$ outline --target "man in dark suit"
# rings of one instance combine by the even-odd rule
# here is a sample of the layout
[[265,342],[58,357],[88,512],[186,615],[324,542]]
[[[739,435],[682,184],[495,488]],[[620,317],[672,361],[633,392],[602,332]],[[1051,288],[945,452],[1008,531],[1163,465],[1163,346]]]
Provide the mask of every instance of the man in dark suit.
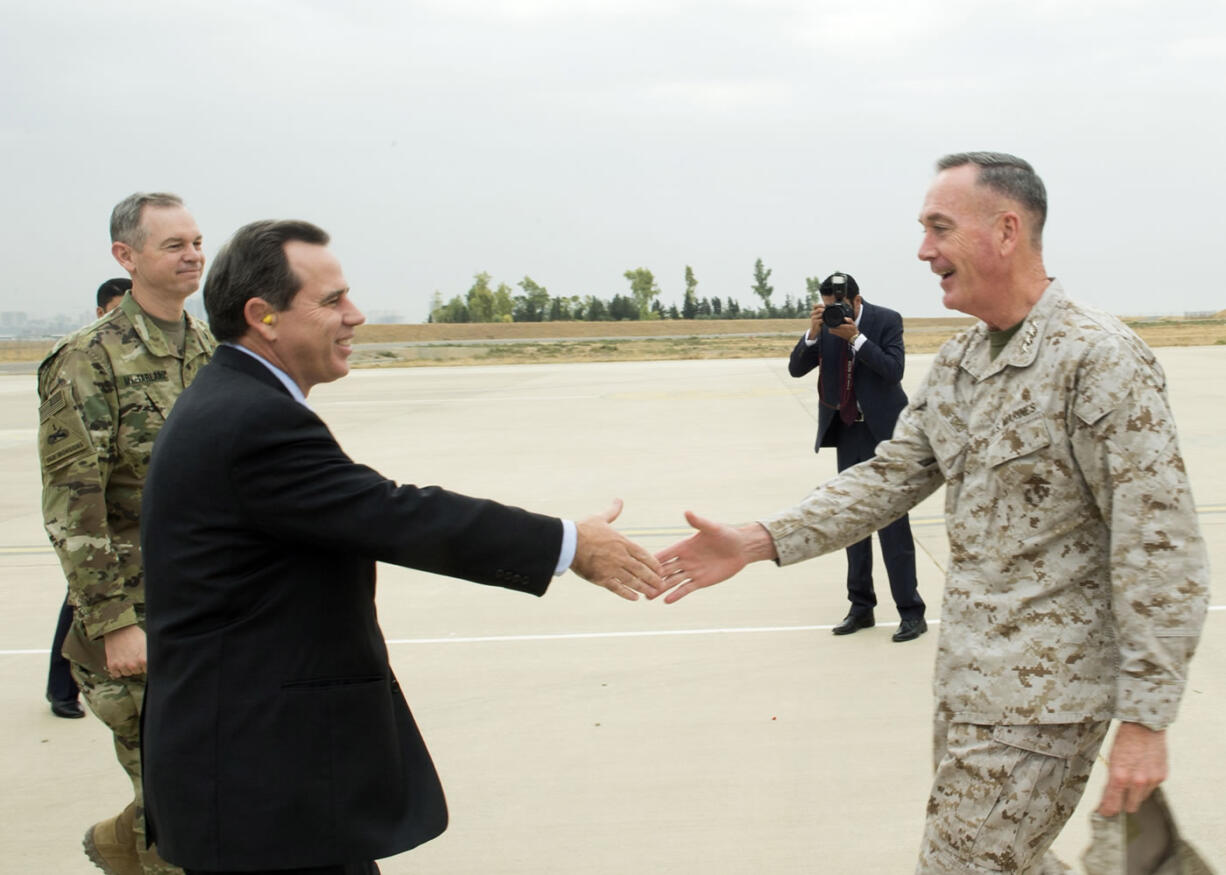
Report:
[[404,851],[441,834],[448,822],[444,797],[431,760],[391,669],[374,610],[376,560],[542,595],[553,577],[568,568],[628,599],[659,592],[657,561],[609,527],[621,506],[575,523],[429,487],[400,486],[348,458],[305,400],[312,386],[345,376],[355,327],[365,320],[354,304],[326,232],[305,222],[259,222],[242,228],[219,253],[204,287],[210,325],[223,347],[178,403],[155,447],[145,491],[143,540],[148,608],[149,677],[142,747],[150,840],[188,872],[374,873],[374,860]]
[[[819,422],[815,448],[835,446],[839,472],[872,457],[879,442],[891,437],[896,420],[908,399],[900,384],[905,364],[902,318],[896,311],[864,302],[853,276],[837,272],[826,278],[818,288],[823,302],[812,307],[810,326],[790,355],[789,373],[798,378],[818,367]],[[896,642],[913,640],[926,631],[925,605],[917,590],[914,544],[906,515],[877,532],[900,624],[891,639]],[[849,614],[832,631],[841,636],[875,625],[876,596],[873,588],[871,538],[867,538],[847,548]]]

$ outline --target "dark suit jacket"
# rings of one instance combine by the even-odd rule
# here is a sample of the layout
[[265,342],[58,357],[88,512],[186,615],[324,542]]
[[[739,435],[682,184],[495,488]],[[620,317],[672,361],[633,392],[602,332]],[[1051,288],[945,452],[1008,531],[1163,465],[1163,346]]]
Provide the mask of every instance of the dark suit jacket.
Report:
[[[890,438],[898,416],[907,403],[907,397],[900,384],[905,366],[902,319],[899,312],[863,301],[859,330],[866,342],[855,355],[852,373],[853,387],[866,424],[876,442]],[[794,377],[803,376],[821,364],[819,387],[819,420],[815,451],[824,446],[832,446],[830,427],[837,417],[841,393],[841,364],[846,342],[832,334],[823,326],[818,342],[808,347],[802,338],[791,352],[788,372]]]
[[224,345],[178,401],[156,443],[144,493],[142,532],[147,599],[148,679],[142,734],[145,801],[150,835],[167,859],[188,868],[225,869],[304,867],[383,858],[440,835],[447,823],[446,803],[433,765],[392,671],[374,606],[376,560],[541,595],[547,588],[561,548],[561,521],[439,489],[397,485],[347,457],[319,417],[294,400],[262,363]]

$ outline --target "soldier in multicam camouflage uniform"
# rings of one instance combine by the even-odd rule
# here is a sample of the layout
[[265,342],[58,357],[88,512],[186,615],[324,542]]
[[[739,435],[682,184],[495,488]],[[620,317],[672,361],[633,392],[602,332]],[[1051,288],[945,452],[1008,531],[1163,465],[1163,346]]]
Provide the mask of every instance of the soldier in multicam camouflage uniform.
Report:
[[[79,688],[72,676],[71,665],[61,652],[73,619],[73,607],[66,594],[57,623],[50,655],[46,697],[50,701],[51,713],[64,718],[82,718],[86,715],[79,705]],[[108,279],[99,286],[96,295],[96,317],[100,318],[119,305],[124,295],[133,286],[129,277]]]
[[676,585],[667,602],[732,576],[749,561],[771,558],[784,565],[842,548],[897,517],[945,484],[946,526],[951,547],[936,668],[935,773],[917,873],[1039,873],[1068,871],[1048,850],[1080,798],[1112,717],[1119,720],[1099,814],[1131,813],[1167,775],[1164,729],[1173,721],[1207,608],[1209,569],[1161,370],[1150,350],[1117,319],[1071,302],[1041,264],[1041,233],[1046,211],[1046,191],[1028,163],[1004,154],[966,153],[943,158],[919,218],[926,232],[918,255],[941,277],[945,305],[984,320],[943,345],[930,372],[875,458],[840,474],[790,510],[735,529],[688,515],[698,534],[659,553]]
[[144,847],[140,765],[139,722],[145,679],[144,600],[139,534],[141,496],[153,441],[179,394],[211,356],[216,344],[205,326],[183,313],[184,300],[198,288],[204,263],[199,229],[177,195],[136,193],[116,206],[111,219],[112,253],[132,277],[133,286],[113,312],[59,342],[39,367],[40,433],[44,524],[66,574],[75,617],[64,646],[74,677],[91,709],[113,731],[117,758],[133,782],[135,800],[121,814],[90,827],[85,836],[86,853],[102,870],[119,875],[181,872]]

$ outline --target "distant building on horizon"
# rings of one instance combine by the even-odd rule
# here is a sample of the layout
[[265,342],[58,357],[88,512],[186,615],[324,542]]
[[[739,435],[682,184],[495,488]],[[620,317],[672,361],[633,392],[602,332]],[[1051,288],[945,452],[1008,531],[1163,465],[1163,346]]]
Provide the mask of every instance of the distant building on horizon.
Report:
[[399,311],[385,310],[373,310],[366,313],[366,320],[368,324],[401,324],[406,321],[403,315]]

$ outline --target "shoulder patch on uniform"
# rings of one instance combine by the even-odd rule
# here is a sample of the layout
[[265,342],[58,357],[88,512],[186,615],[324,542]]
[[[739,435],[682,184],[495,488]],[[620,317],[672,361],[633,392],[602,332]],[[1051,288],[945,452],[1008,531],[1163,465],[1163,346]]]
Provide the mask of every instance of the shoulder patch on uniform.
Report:
[[74,439],[62,446],[58,446],[54,449],[45,451],[43,455],[43,465],[45,469],[51,470],[57,467],[62,463],[74,459],[91,449],[89,445],[80,439]]
[[127,374],[122,377],[122,382],[124,386],[133,386],[156,382],[166,381],[168,377],[167,371],[163,370],[152,371],[152,372],[137,374]]
[[66,392],[61,388],[52,393],[39,407],[39,415],[40,421],[45,421],[61,411],[67,406],[67,402],[64,396]]

